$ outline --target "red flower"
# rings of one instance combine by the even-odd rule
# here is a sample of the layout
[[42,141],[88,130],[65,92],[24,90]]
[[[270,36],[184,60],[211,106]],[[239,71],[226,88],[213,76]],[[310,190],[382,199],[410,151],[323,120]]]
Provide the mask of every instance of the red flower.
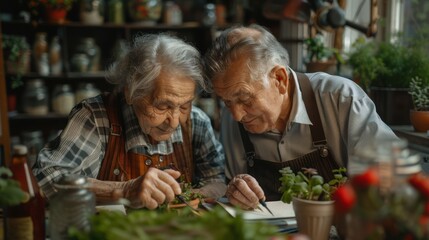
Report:
[[415,174],[408,179],[409,184],[419,191],[426,199],[429,199],[429,178],[421,174]]
[[366,171],[360,174],[356,175],[351,178],[351,183],[354,187],[359,188],[367,188],[370,186],[374,186],[378,185],[380,181],[378,173],[377,173],[376,169],[370,168],[369,167]]
[[337,211],[341,213],[345,213],[352,209],[356,202],[356,194],[354,190],[350,185],[346,184],[341,186],[335,191],[333,195],[333,199],[335,200],[335,207]]

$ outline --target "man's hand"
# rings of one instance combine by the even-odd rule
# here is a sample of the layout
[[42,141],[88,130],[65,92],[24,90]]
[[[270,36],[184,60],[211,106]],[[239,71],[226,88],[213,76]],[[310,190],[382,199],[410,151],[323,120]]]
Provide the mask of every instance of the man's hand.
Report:
[[167,203],[173,201],[176,195],[181,193],[181,189],[179,183],[175,180],[181,175],[180,172],[171,169],[161,170],[154,168],[150,168],[145,175],[129,181],[123,189],[124,193],[124,197],[128,199],[131,203],[131,207],[137,208],[144,207],[151,209],[157,208],[160,204]]
[[265,196],[263,190],[259,185],[255,178],[247,174],[241,174],[234,177],[229,183],[227,188],[226,195],[230,203],[243,209],[253,209],[257,208],[260,199],[265,200]]

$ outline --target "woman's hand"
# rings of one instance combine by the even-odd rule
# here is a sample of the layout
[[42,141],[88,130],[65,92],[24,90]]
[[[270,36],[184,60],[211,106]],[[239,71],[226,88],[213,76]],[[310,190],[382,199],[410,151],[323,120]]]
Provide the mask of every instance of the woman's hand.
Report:
[[145,175],[129,181],[123,189],[124,193],[124,197],[130,201],[131,207],[138,208],[145,207],[149,209],[155,209],[160,205],[164,203],[168,203],[174,200],[176,194],[181,194],[181,189],[179,184],[176,179],[180,177],[180,172],[170,169],[162,170],[155,168],[149,168]]
[[226,195],[230,203],[243,209],[253,209],[257,208],[261,199],[265,201],[265,196],[263,190],[259,185],[255,178],[250,175],[246,174],[241,174],[234,177],[229,183],[227,188]]

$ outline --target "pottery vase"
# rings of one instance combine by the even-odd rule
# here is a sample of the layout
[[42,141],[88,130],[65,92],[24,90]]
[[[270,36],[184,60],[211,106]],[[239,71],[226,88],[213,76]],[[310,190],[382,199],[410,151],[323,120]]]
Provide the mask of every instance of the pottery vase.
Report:
[[416,132],[425,132],[429,131],[429,111],[422,111],[410,110],[410,121],[414,128]]
[[307,235],[310,239],[315,240],[324,240],[329,239],[329,235],[331,227],[333,222],[334,212],[334,201],[314,201],[301,199],[297,198],[293,198],[292,202],[296,217],[298,229],[298,232]]

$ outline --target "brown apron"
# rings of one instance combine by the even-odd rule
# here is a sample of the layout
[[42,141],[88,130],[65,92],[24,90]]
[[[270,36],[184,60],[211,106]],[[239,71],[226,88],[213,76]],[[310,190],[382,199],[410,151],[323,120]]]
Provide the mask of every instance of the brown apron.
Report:
[[163,168],[173,167],[178,169],[184,177],[186,182],[192,182],[193,179],[194,167],[192,155],[192,137],[191,120],[189,116],[187,122],[181,125],[183,137],[183,143],[173,143],[173,153],[168,155],[147,155],[130,152],[125,152],[125,136],[123,126],[122,114],[119,113],[120,105],[120,98],[115,94],[104,93],[103,99],[110,124],[110,132],[105,155],[98,174],[97,179],[108,181],[126,181],[144,175],[150,167]]
[[249,137],[242,124],[239,123],[240,132],[246,154],[247,165],[249,174],[256,178],[259,184],[262,188],[268,201],[280,200],[281,196],[279,190],[281,183],[279,179],[281,175],[278,170],[288,166],[295,172],[299,171],[303,168],[313,168],[317,169],[319,174],[326,180],[330,180],[334,178],[332,170],[339,168],[338,164],[331,158],[324,133],[316,103],[315,97],[308,78],[305,74],[297,73],[298,79],[303,95],[304,102],[310,119],[313,124],[310,127],[313,143],[315,149],[311,152],[295,159],[289,160],[285,162],[273,162],[255,158],[255,151]]

